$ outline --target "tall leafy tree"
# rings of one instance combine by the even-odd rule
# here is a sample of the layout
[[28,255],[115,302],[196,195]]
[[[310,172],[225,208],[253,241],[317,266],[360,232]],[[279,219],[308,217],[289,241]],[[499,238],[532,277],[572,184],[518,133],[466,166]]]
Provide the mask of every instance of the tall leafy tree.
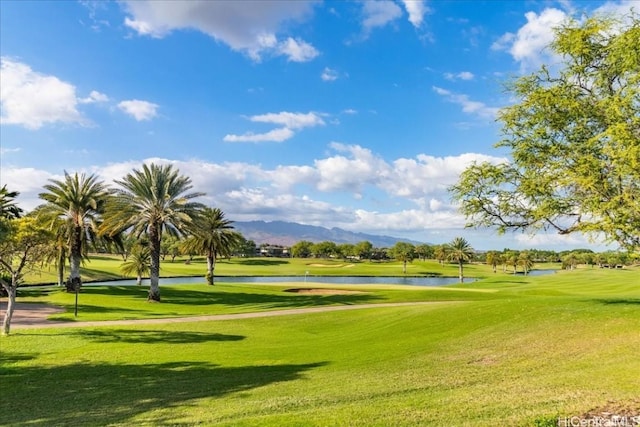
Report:
[[460,284],[464,282],[463,264],[471,260],[474,254],[474,251],[470,244],[464,238],[460,237],[456,237],[448,244],[446,246],[447,259],[454,262],[458,263],[459,269],[459,276]]
[[580,21],[569,21],[557,28],[550,50],[564,60],[559,67],[542,67],[537,72],[515,79],[508,88],[516,103],[500,111],[498,118],[502,125],[504,137],[496,146],[510,150],[512,161],[498,165],[486,163],[472,165],[462,173],[459,182],[450,190],[472,225],[495,227],[501,232],[509,229],[535,231],[543,229],[554,230],[561,234],[577,232],[605,236],[608,241],[615,242],[632,251],[640,248],[640,102],[640,22],[637,12],[620,19],[596,16]]
[[184,243],[184,247],[189,252],[203,253],[206,255],[207,267],[206,280],[209,285],[214,285],[214,275],[216,259],[220,256],[230,256],[241,240],[241,235],[233,229],[233,221],[226,219],[223,211],[217,208],[213,208],[205,207],[195,221],[190,229],[191,234]]
[[363,259],[371,259],[373,250],[373,245],[371,242],[367,241],[361,241],[357,243],[356,243],[355,247],[356,255],[357,256],[362,260]]
[[406,242],[397,242],[390,250],[390,255],[399,261],[403,262],[403,274],[406,274],[407,270],[407,263],[412,262],[415,257],[415,247],[413,244]]
[[160,301],[159,275],[160,269],[160,243],[164,232],[181,237],[193,223],[194,219],[205,206],[192,200],[205,194],[194,192],[188,193],[192,188],[191,180],[169,165],[158,165],[153,163],[143,165],[141,169],[135,169],[121,180],[114,181],[121,187],[115,190],[115,195],[109,205],[102,232],[106,234],[118,233],[128,229],[135,237],[147,236],[150,254],[150,287],[148,297],[149,301]]
[[8,296],[7,307],[3,321],[2,334],[7,336],[10,332],[10,326],[15,307],[17,288],[21,283],[24,273],[28,270],[35,267],[45,259],[48,241],[51,237],[49,231],[41,227],[33,216],[28,216],[18,219],[14,218],[10,220],[6,218],[1,218],[5,226],[5,232],[0,239],[0,284]]
[[313,253],[312,250],[314,243],[310,241],[303,240],[295,243],[291,248],[291,253],[293,257],[302,258],[308,258]]
[[[89,245],[95,243],[105,205],[112,191],[95,175],[75,174],[71,175],[65,172],[64,180],[50,180],[50,183],[44,186],[46,192],[40,193],[39,197],[46,202],[40,209],[41,213],[52,220],[49,226],[64,229],[55,231],[66,233],[70,266],[70,277],[66,285],[68,291],[74,291],[81,287],[80,267]],[[64,226],[60,224],[60,219],[64,221]]]

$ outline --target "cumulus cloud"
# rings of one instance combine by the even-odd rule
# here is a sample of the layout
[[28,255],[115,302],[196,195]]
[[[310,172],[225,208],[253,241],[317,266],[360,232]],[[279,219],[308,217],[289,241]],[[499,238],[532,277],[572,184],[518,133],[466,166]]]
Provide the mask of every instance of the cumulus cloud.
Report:
[[557,27],[569,17],[566,13],[556,8],[546,8],[539,14],[532,11],[525,14],[527,21],[515,34],[511,33],[506,33],[499,38],[492,46],[492,50],[504,50],[511,54],[514,60],[520,64],[523,71],[531,70],[550,58],[551,53],[546,48],[552,42],[554,35],[553,28]]
[[298,0],[281,2],[259,1],[210,1],[206,0],[176,1],[171,0],[165,1],[132,0],[123,2],[130,16],[125,17],[125,25],[141,35],[162,38],[176,30],[193,29],[204,33],[235,50],[246,54],[256,61],[260,61],[264,55],[286,56],[289,61],[300,62],[310,61],[320,53],[312,45],[298,38],[287,37],[282,39],[277,35],[283,25],[303,22],[312,12],[315,1]]
[[362,25],[365,37],[374,29],[383,27],[401,17],[402,15],[402,10],[397,4],[389,0],[377,0],[375,1],[366,1],[362,3],[363,7],[362,10],[363,16]]
[[79,100],[80,103],[87,104],[100,103],[109,101],[109,97],[108,96],[104,94],[94,90],[95,91],[91,91],[88,97],[80,99]]
[[[221,208],[232,220],[287,220],[330,227],[337,226],[355,231],[378,232],[382,230],[413,231],[460,229],[464,226],[464,220],[450,203],[446,187],[457,181],[460,172],[473,161],[503,162],[507,159],[471,153],[448,157],[439,157],[421,154],[413,158],[400,158],[389,161],[367,148],[335,142],[330,144],[331,153],[309,165],[283,165],[267,168],[255,164],[240,162],[215,163],[201,160],[175,160],[163,158],[148,158],[88,167],[87,172],[96,174],[110,184],[146,163],[171,164],[183,174],[191,178],[194,190],[208,193],[198,201]],[[28,210],[40,203],[37,195],[49,178],[61,178],[45,171],[31,168],[4,167],[0,170],[2,182],[21,193],[19,200],[20,205]],[[362,198],[371,199],[375,193],[380,195],[379,209],[362,208]]]
[[401,0],[409,16],[409,20],[413,26],[417,28],[421,26],[423,22],[424,15],[430,12],[430,10],[426,4],[425,0]]
[[79,101],[76,95],[76,90],[75,86],[54,76],[40,73],[33,70],[26,64],[2,56],[0,68],[0,97],[1,113],[0,120],[2,124],[9,124],[22,126],[28,129],[36,130],[46,124],[61,123],[85,125],[91,124],[77,109]]
[[160,107],[157,104],[146,101],[134,99],[132,100],[128,100],[122,101],[118,104],[118,108],[122,111],[131,116],[137,121],[147,121],[152,119],[157,116],[157,109]]
[[222,139],[227,142],[282,142],[294,136],[296,131],[307,127],[312,127],[325,124],[320,114],[315,112],[303,113],[281,112],[277,113],[270,113],[259,115],[255,115],[248,118],[253,122],[274,124],[283,126],[265,133],[258,133],[248,132],[242,135],[228,134]]
[[485,103],[471,100],[468,95],[455,93],[445,89],[433,85],[432,89],[439,95],[445,98],[449,102],[460,105],[465,113],[474,115],[483,119],[487,119],[494,120],[499,110],[499,107],[488,107]]

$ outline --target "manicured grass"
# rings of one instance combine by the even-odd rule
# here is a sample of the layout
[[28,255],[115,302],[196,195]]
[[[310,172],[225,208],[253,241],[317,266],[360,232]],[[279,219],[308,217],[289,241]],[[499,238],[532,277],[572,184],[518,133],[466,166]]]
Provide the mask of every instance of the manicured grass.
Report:
[[[533,425],[562,416],[580,415],[597,408],[618,407],[640,414],[640,356],[640,270],[582,270],[538,277],[496,275],[483,282],[443,289],[417,290],[379,286],[366,289],[372,301],[331,301],[338,304],[400,300],[451,300],[436,304],[227,321],[90,328],[19,330],[1,340],[0,391],[0,409],[3,425],[275,425],[347,425],[351,426],[426,425],[490,426],[505,425]],[[266,309],[284,304],[290,307],[323,304],[284,294],[277,286],[163,287],[164,299],[179,298],[180,291],[203,293],[179,300],[147,305],[149,311],[162,315],[179,307],[207,307],[217,312],[242,310],[244,300],[253,309]],[[127,292],[105,295],[104,290],[81,298],[95,297],[96,308],[108,300],[123,302],[122,307],[137,312]],[[477,289],[485,292],[455,290],[462,288]]]

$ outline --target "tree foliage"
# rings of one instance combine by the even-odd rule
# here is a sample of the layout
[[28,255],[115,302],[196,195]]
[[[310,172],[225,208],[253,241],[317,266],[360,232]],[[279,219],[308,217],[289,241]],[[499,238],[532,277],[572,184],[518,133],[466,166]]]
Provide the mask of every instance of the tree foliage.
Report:
[[456,237],[450,243],[446,245],[446,251],[447,259],[457,263],[459,267],[459,276],[460,284],[464,282],[463,264],[471,260],[475,252],[467,240],[461,237]]
[[240,241],[241,235],[233,229],[233,221],[226,219],[224,213],[220,209],[216,208],[205,207],[201,211],[190,228],[190,236],[184,241],[184,248],[188,252],[202,253],[206,255],[207,263],[207,268],[206,279],[209,285],[214,285],[214,274],[216,258],[220,256],[230,256],[237,245]]
[[416,255],[415,252],[415,246],[411,243],[399,241],[390,249],[390,255],[397,260],[403,262],[403,274],[407,274],[406,273],[407,262],[412,262]]
[[120,186],[109,204],[104,224],[101,229],[102,233],[109,235],[127,230],[137,237],[144,235],[148,238],[150,254],[150,286],[148,300],[160,302],[159,277],[161,248],[160,247],[163,231],[175,236],[182,236],[204,206],[191,200],[204,194],[202,193],[187,193],[192,187],[190,178],[182,175],[170,165],[152,165],[144,164],[141,169],[135,169],[121,180],[115,182]]
[[8,301],[3,322],[2,334],[9,334],[11,321],[15,306],[16,293],[25,272],[36,267],[39,262],[43,261],[46,255],[47,246],[52,237],[49,231],[41,227],[33,216],[9,219],[0,217],[5,226],[5,232],[0,240],[0,284],[8,296]]
[[496,227],[499,231],[552,229],[562,234],[577,232],[598,236],[603,235],[609,242],[617,242],[628,249],[640,249],[640,48],[640,24],[637,14],[620,19],[595,16],[583,21],[569,21],[555,30],[555,39],[549,48],[563,60],[560,68],[543,66],[539,71],[516,79],[507,87],[517,103],[500,111],[498,120],[502,123],[504,137],[496,146],[510,149],[512,162],[500,164],[481,163],[473,165],[463,172],[459,181],[452,189],[453,196],[461,205],[461,210],[471,221],[470,225]]
[[71,175],[65,172],[63,180],[50,180],[50,183],[44,186],[45,192],[39,194],[40,198],[46,202],[43,206],[39,207],[39,216],[50,223],[50,228],[57,234],[59,238],[67,240],[69,258],[70,262],[70,277],[67,287],[67,291],[73,291],[81,286],[80,267],[82,260],[86,256],[89,245],[94,244],[97,238],[97,232],[101,222],[106,202],[110,196],[110,189],[95,175],[76,174]]

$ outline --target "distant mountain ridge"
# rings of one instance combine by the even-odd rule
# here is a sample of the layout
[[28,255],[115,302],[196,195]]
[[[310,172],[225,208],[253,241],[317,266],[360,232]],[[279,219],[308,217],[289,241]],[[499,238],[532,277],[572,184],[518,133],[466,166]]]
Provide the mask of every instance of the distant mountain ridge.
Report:
[[290,246],[300,241],[305,240],[313,242],[330,241],[340,244],[345,243],[357,243],[361,241],[370,241],[374,247],[390,247],[399,241],[408,242],[414,244],[418,244],[423,243],[406,239],[381,235],[375,235],[356,232],[352,232],[336,227],[330,229],[325,227],[306,225],[297,223],[282,221],[250,221],[246,222],[238,221],[233,223],[234,228],[241,233],[247,240],[252,240],[257,244],[267,243],[286,246]]

